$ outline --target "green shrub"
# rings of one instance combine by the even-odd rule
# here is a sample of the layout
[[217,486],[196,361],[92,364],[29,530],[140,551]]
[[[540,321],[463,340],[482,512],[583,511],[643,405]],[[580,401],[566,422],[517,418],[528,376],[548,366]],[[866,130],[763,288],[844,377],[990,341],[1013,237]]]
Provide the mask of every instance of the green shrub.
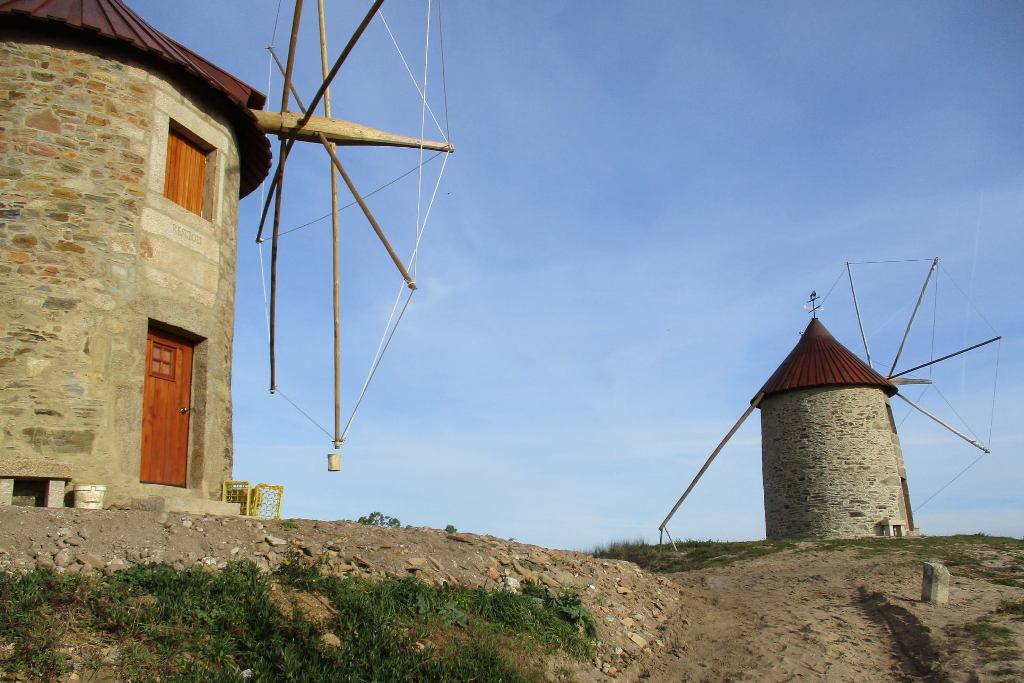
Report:
[[376,511],[358,518],[357,523],[365,525],[387,528],[399,528],[402,524],[397,518],[385,515]]
[[[196,568],[179,571],[165,565],[139,565],[102,580],[35,570],[23,575],[0,574],[0,643],[14,646],[0,649],[0,671],[34,680],[57,680],[75,668],[86,681],[102,666],[114,668],[118,680],[207,681],[238,681],[242,670],[251,670],[256,681],[529,681],[542,679],[542,655],[561,651],[580,659],[593,655],[593,620],[575,595],[539,591],[543,597],[460,587],[432,587],[412,577],[375,580],[322,574],[320,566],[293,555],[271,576],[262,575],[251,562],[231,563],[219,574]],[[296,606],[286,615],[270,599],[274,587],[320,595],[332,606],[330,614],[314,623]],[[323,629],[337,635],[341,646],[325,645],[320,638]],[[103,652],[112,654],[104,666]]]

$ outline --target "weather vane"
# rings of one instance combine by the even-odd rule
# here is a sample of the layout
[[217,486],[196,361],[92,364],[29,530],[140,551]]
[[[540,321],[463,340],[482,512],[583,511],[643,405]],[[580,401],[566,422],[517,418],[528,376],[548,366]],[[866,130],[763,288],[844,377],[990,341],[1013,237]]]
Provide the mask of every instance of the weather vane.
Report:
[[812,290],[806,307],[810,312],[813,318],[817,317],[817,312],[824,309],[822,306],[816,304],[816,301],[820,298],[816,293],[816,291]]

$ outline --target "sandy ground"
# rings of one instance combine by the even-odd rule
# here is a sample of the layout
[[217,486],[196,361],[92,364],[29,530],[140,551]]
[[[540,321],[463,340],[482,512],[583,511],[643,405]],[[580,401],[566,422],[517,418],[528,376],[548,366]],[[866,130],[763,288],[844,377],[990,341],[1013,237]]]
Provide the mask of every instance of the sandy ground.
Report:
[[[891,681],[1024,681],[1024,663],[1020,660],[1024,637],[1024,625],[996,612],[1003,600],[1024,600],[1024,590],[958,576],[954,568],[949,605],[937,606],[921,602],[921,564],[898,554],[861,557],[856,550],[830,551],[789,551],[721,568],[671,575],[680,587],[682,607],[666,635],[669,652],[649,662],[638,678],[658,683],[681,681],[822,681],[837,682]],[[1016,643],[993,660],[962,632],[964,625],[986,616],[1015,631]]]

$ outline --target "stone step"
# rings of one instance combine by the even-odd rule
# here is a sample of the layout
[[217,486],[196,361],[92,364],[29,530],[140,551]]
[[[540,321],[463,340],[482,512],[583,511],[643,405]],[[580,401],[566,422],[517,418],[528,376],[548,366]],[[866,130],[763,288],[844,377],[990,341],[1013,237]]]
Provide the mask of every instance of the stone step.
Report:
[[132,509],[159,512],[174,512],[196,514],[208,514],[230,516],[237,516],[241,513],[239,504],[188,496],[158,495],[133,497],[131,504]]

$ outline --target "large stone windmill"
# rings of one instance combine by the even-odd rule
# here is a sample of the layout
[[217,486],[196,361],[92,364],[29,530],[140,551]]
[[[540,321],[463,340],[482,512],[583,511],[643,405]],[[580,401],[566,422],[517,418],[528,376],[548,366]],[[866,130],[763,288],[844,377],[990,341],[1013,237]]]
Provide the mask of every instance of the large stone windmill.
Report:
[[[810,298],[812,317],[792,351],[759,390],[742,416],[717,446],[658,528],[667,534],[667,524],[727,442],[756,407],[761,410],[762,466],[766,534],[768,538],[897,536],[916,535],[905,465],[889,399],[895,395],[985,453],[989,448],[954,429],[898,392],[899,385],[925,383],[930,380],[907,379],[906,374],[1001,339],[997,337],[898,373],[894,371],[924,294],[923,288],[888,376],[883,376],[836,340],[817,317],[816,294]],[[934,258],[928,279],[939,265]]]
[[230,371],[234,305],[238,201],[258,187],[271,165],[270,146],[252,111],[263,106],[263,95],[147,24],[119,0],[0,0],[0,89],[5,91],[0,111],[0,342],[0,394],[4,405],[0,446],[0,501],[63,505],[66,482],[106,485],[108,504],[127,505],[138,499],[168,499],[184,505],[224,512],[213,499],[232,468]]
[[[332,169],[342,176],[392,255],[410,289],[416,287],[338,159],[334,145],[366,145],[451,150],[451,145],[396,135],[314,113],[317,104],[329,98],[329,85],[382,3],[376,0],[331,68],[326,65],[326,39],[321,32],[324,80],[302,113],[287,111],[301,2],[297,0],[280,111],[262,112],[265,96],[146,23],[120,0],[0,0],[0,285],[0,505],[15,500],[62,506],[67,482],[107,485],[107,504],[128,505],[155,501],[167,508],[225,510],[215,499],[232,469],[231,361],[239,199],[257,189],[272,165],[268,133],[282,139],[271,197],[279,204],[285,154],[297,140],[311,140],[327,149]],[[274,212],[275,256],[279,212]]]
[[757,394],[755,405],[761,409],[762,441],[762,466],[766,531],[767,538],[901,535],[914,529],[904,462],[889,400],[899,389],[856,357],[830,334],[818,318],[812,318],[795,347]]

